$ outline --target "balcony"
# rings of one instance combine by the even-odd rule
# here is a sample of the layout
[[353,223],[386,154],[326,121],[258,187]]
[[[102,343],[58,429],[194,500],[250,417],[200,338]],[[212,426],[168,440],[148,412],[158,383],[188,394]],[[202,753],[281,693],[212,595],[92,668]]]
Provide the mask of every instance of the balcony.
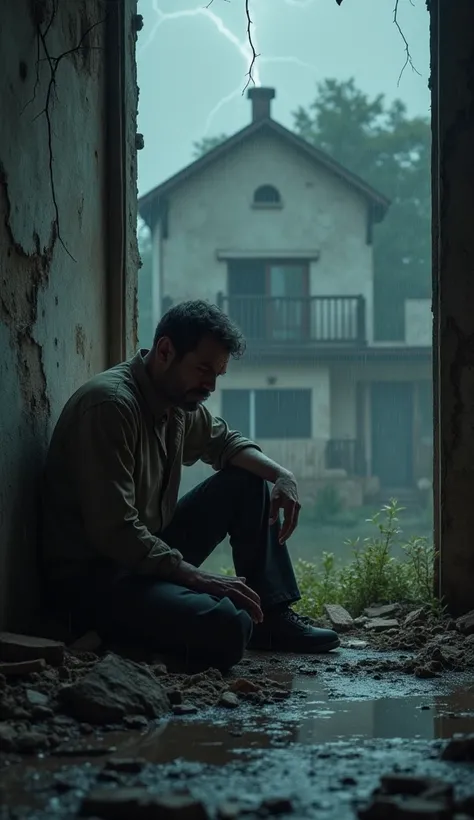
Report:
[[229,296],[219,293],[217,297],[217,304],[239,325],[251,347],[275,347],[279,346],[312,347],[322,345],[360,346],[366,343],[365,299],[361,296],[319,296],[297,297],[255,296]]

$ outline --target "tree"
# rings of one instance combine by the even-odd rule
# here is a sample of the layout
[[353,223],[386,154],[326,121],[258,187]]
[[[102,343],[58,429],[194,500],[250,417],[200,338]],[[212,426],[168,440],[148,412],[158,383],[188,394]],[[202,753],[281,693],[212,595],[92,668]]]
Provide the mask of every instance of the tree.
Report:
[[[391,200],[391,206],[383,222],[376,226],[374,234],[375,299],[375,335],[378,340],[402,340],[404,336],[404,303],[406,298],[427,298],[430,294],[431,245],[430,234],[431,207],[430,194],[430,157],[431,139],[429,119],[421,117],[409,118],[404,103],[397,99],[389,106],[382,94],[371,99],[356,87],[354,79],[342,82],[332,79],[327,79],[318,84],[316,100],[306,109],[301,106],[294,114],[294,131],[308,142],[331,155],[337,161],[369,183]],[[226,137],[222,135],[213,139],[212,148]],[[204,150],[208,141],[204,140],[194,148]]]
[[222,143],[227,140],[228,136],[222,133],[220,135],[212,137],[206,137],[200,140],[193,143],[193,154],[195,159],[207,153]]

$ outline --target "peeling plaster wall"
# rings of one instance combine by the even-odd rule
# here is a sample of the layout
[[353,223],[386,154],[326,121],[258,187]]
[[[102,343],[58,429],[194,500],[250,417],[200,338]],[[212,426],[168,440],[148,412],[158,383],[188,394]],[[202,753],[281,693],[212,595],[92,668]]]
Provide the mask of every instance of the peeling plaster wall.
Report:
[[[0,132],[0,433],[2,456],[0,460],[0,625],[21,628],[29,622],[37,602],[37,514],[41,470],[50,433],[65,401],[89,376],[107,367],[107,337],[105,231],[105,155],[104,54],[106,2],[102,0],[77,0],[73,3],[58,3],[54,17],[50,0],[18,0],[0,6],[0,70],[2,121]],[[54,58],[80,45],[79,49],[55,62]],[[51,60],[45,59],[45,46]]]

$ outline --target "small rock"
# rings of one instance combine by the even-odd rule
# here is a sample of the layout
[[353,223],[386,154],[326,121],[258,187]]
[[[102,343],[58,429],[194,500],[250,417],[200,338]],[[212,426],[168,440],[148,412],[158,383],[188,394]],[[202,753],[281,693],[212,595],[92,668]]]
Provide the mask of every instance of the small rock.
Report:
[[132,817],[136,820],[148,820],[153,817],[158,817],[162,820],[208,820],[209,816],[203,804],[188,795],[174,794],[158,796],[150,794],[145,788],[117,788],[113,789],[99,789],[92,792],[83,799],[81,807],[81,815],[87,817],[98,816],[104,820],[128,820]]
[[474,610],[473,610],[457,619],[456,624],[457,628],[461,634],[465,635],[469,635],[474,634]]
[[225,691],[220,696],[218,704],[225,707],[230,709],[237,708],[240,704],[239,700],[237,696],[234,692],[230,691]]
[[194,704],[187,702],[182,702],[184,703],[174,705],[172,708],[173,713],[177,716],[181,716],[193,714],[197,712],[198,708]]
[[441,757],[442,760],[457,762],[466,762],[474,760],[474,734],[470,734],[468,735],[454,735],[443,751]]
[[387,630],[395,628],[399,626],[399,622],[395,619],[388,619],[375,617],[367,621],[365,625],[365,629],[371,631],[378,632]]
[[64,656],[64,644],[61,642],[30,636],[6,632],[0,632],[0,660],[10,662],[21,662],[42,659],[54,666],[58,666],[62,664]]
[[49,700],[48,696],[38,691],[30,689],[26,689],[26,698],[29,704],[33,706],[46,706]]
[[128,715],[123,718],[123,722],[128,728],[135,729],[148,729],[148,720],[144,716],[140,715]]
[[294,808],[291,799],[283,797],[273,797],[263,800],[262,807],[271,815],[289,814],[293,812]]
[[20,706],[16,706],[13,710],[12,715],[13,718],[18,721],[29,721],[30,717],[30,712],[26,709]]
[[354,625],[357,626],[364,626],[365,624],[368,620],[367,616],[361,615],[354,619]]
[[258,693],[262,688],[252,681],[244,678],[238,678],[238,679],[231,681],[229,687],[230,691],[236,692],[247,693]]
[[409,627],[422,622],[426,620],[426,614],[424,608],[419,608],[414,610],[407,614],[404,620],[403,627]]
[[166,675],[168,670],[167,669],[166,665],[161,663],[157,663],[159,664],[155,664],[151,667],[154,675],[158,677]]
[[106,762],[105,769],[110,771],[128,773],[137,773],[141,772],[146,764],[146,760],[139,758],[113,758]]
[[363,649],[368,646],[368,642],[363,640],[357,639],[350,639],[344,642],[344,648],[357,649]]
[[364,610],[364,615],[370,619],[377,618],[387,618],[398,613],[400,609],[400,605],[397,602],[392,604],[374,605]]
[[0,663],[0,672],[3,676],[10,677],[19,676],[17,677],[28,675],[36,672],[40,673],[45,669],[46,663],[44,659],[40,658],[34,660],[30,660],[19,662]]
[[34,707],[33,708],[31,714],[33,720],[39,721],[43,721],[51,719],[55,715],[52,709],[46,706],[39,705]]
[[177,705],[183,703],[183,695],[180,689],[173,689],[167,691],[168,698],[172,706],[173,705]]
[[221,820],[235,820],[240,816],[242,808],[240,804],[236,802],[232,802],[228,801],[219,805],[217,809],[217,817]]
[[452,820],[452,814],[451,807],[440,801],[432,801],[417,797],[382,797],[375,797],[371,804],[364,808],[359,810],[358,817],[362,820]]
[[382,776],[381,781],[381,786],[383,793],[390,795],[408,795],[416,797],[423,796],[426,800],[430,794],[430,799],[452,799],[454,792],[452,784],[432,778],[424,777],[420,777],[396,773]]
[[48,739],[46,735],[36,731],[32,730],[30,731],[24,731],[17,734],[15,745],[15,749],[20,752],[27,753],[32,753],[43,749],[48,746]]
[[104,724],[118,722],[127,714],[143,714],[151,718],[164,716],[169,710],[169,702],[165,691],[147,667],[109,653],[100,661],[78,682],[64,687],[59,692],[59,698],[76,718],[92,724]]
[[429,665],[419,665],[414,670],[414,675],[421,679],[429,679],[437,677],[438,673]]
[[16,736],[16,732],[14,728],[10,725],[5,723],[0,723],[0,751],[9,752],[14,750]]
[[353,628],[354,624],[353,618],[347,610],[340,605],[330,604],[325,604],[324,607],[325,612],[331,624],[337,632],[342,632]]

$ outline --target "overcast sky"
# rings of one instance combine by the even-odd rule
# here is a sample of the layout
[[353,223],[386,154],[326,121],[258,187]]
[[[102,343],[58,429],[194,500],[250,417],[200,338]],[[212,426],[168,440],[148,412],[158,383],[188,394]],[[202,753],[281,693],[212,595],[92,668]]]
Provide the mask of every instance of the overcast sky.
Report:
[[[206,8],[207,0],[138,0],[139,12],[144,16],[144,27],[138,39],[139,130],[145,136],[145,148],[139,154],[139,193],[143,194],[193,160],[193,143],[207,135],[235,132],[250,122],[250,103],[241,93],[247,81],[249,57],[246,33],[245,0],[215,0]],[[399,97],[407,104],[410,114],[429,115],[429,20],[425,0],[399,0],[398,20],[408,42],[417,74],[407,67],[397,85],[405,59],[405,45],[393,21],[394,0],[344,0],[340,8],[334,0],[250,0],[254,39],[260,56],[253,71],[256,83],[276,88],[273,117],[288,127],[292,126],[292,112],[300,105],[307,105],[314,99],[316,83],[329,76],[343,81],[354,75],[357,85],[371,96],[383,92],[389,100]]]

